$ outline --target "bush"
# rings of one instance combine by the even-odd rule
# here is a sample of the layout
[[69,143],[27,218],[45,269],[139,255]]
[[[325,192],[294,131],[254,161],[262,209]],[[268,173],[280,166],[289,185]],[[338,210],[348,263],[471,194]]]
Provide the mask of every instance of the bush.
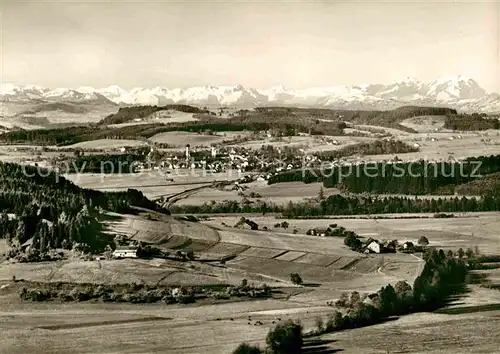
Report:
[[362,242],[361,241],[357,236],[357,235],[349,233],[345,238],[344,240],[344,244],[350,248],[351,250],[358,251],[360,250],[362,246]]
[[258,347],[252,346],[246,343],[242,343],[231,353],[236,354],[259,354],[264,353]]
[[325,329],[328,332],[338,329],[342,328],[344,324],[344,322],[342,314],[338,311],[334,311],[334,313],[329,315],[328,318]]
[[195,257],[193,250],[189,250],[186,254],[187,259],[192,261],[193,259],[194,261]]
[[452,214],[440,213],[436,213],[435,215],[434,213],[434,218],[452,218],[455,216]]
[[421,246],[427,246],[429,244],[429,240],[424,236],[421,236],[418,240],[418,245]]
[[299,322],[298,324],[290,320],[282,324],[279,324],[274,330],[270,330],[267,336],[266,341],[268,347],[272,352],[274,354],[300,354],[302,351],[303,340],[302,337],[302,327]]
[[298,273],[291,273],[290,275],[290,279],[294,285],[300,285],[304,282]]

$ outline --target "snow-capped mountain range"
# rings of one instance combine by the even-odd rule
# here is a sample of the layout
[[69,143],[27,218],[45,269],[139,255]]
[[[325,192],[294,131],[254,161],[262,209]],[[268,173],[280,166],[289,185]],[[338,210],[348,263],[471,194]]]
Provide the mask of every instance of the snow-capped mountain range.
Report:
[[114,84],[105,88],[80,87],[75,89],[63,88],[51,89],[34,85],[0,84],[0,102],[57,101],[79,103],[130,105],[162,105],[178,103],[202,106],[219,106],[250,107],[271,105],[276,106],[286,106],[361,109],[389,109],[404,105],[420,105],[452,107],[462,111],[489,112],[500,112],[500,95],[496,93],[488,93],[469,77],[456,76],[442,78],[428,82],[424,82],[409,78],[388,84],[369,84],[311,88],[294,90],[279,86],[264,89],[248,88],[240,85],[232,86],[201,86],[182,89],[178,88],[170,89],[165,87],[124,89]]

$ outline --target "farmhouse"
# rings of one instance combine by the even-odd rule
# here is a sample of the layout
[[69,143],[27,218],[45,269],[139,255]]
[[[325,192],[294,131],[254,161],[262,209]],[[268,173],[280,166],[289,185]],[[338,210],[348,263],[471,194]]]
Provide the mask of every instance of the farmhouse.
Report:
[[397,241],[394,240],[390,241],[383,241],[381,242],[375,239],[371,238],[369,238],[365,243],[364,253],[391,253],[396,251]]
[[113,253],[113,257],[116,258],[137,258],[137,247],[127,246],[117,246]]
[[369,252],[376,253],[381,253],[381,245],[375,240],[373,240],[366,246],[365,253],[371,253]]

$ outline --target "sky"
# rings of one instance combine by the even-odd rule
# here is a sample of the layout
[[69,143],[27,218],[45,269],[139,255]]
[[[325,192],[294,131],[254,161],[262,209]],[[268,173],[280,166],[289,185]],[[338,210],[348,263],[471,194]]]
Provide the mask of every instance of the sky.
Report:
[[432,80],[439,77],[459,75],[470,76],[489,92],[500,92],[500,1],[480,2],[412,2],[278,1],[267,2],[191,1],[44,1],[0,0],[1,50],[0,81],[5,83],[36,84],[48,87],[77,87],[84,86],[103,87],[114,84],[127,88],[164,86],[169,88],[209,85],[236,85],[263,88],[281,84],[290,89],[369,83],[386,83],[411,77],[423,80]]

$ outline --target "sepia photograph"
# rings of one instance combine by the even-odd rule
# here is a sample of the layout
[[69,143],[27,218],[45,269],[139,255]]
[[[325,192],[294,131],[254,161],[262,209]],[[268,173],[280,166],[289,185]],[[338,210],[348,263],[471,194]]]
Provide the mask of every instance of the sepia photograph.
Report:
[[500,353],[500,0],[480,1],[340,0],[0,0],[0,354],[108,354],[128,353],[217,354]]

